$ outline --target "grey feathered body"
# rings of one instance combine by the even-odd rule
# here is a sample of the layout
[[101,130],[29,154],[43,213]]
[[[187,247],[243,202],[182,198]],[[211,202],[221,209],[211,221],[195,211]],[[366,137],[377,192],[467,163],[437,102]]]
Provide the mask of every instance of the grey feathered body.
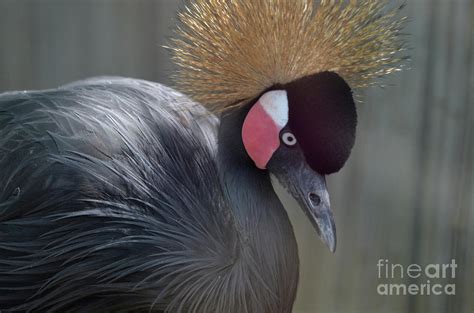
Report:
[[173,312],[265,313],[291,312],[298,278],[298,262],[295,239],[286,213],[272,190],[266,173],[237,164],[233,166],[218,143],[219,120],[199,105],[171,89],[155,83],[123,78],[99,78],[76,83],[53,90],[30,92],[14,92],[0,95],[0,311],[65,312]]

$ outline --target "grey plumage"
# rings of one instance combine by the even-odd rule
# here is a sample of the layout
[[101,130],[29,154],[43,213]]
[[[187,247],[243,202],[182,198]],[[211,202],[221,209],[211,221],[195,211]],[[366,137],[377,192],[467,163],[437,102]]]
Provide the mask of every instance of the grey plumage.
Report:
[[218,139],[227,136],[218,132],[219,119],[181,94],[159,84],[124,78],[101,78],[74,83],[54,90],[30,92],[16,92],[0,95],[0,311],[65,312],[195,312],[264,313],[291,312],[298,278],[298,261],[295,239],[287,216],[271,187],[267,173],[248,168],[225,153],[233,148],[231,143],[217,145]]

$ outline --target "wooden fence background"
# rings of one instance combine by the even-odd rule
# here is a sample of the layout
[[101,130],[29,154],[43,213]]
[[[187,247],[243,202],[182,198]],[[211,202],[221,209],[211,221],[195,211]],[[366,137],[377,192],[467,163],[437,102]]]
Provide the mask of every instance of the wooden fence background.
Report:
[[[293,201],[285,196],[298,238],[302,266],[301,281],[295,313],[357,313],[361,312],[474,313],[474,0],[407,0],[407,6],[404,12],[410,19],[405,30],[411,51],[411,70],[391,77],[387,82],[394,85],[390,88],[368,90],[363,103],[359,105],[359,123],[356,147],[347,166],[339,173],[328,179],[338,227],[338,251],[334,256],[319,242],[313,230]],[[172,0],[0,0],[0,90],[49,88],[77,79],[98,75],[122,75],[169,83],[167,78],[172,70],[166,51],[161,48],[174,25],[175,11],[181,4]],[[377,261],[383,259],[406,266],[412,264],[448,263],[454,258],[458,264],[455,296],[382,296],[377,294],[377,285],[386,281],[378,278]],[[411,280],[406,278],[399,280],[389,280],[394,283],[425,283],[427,279]]]

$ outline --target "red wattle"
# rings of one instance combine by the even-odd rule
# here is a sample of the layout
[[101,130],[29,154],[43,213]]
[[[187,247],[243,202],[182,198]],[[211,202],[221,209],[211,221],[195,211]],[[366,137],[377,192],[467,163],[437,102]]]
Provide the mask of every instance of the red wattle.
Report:
[[255,163],[258,168],[265,169],[274,152],[277,150],[280,144],[279,134],[280,130],[279,128],[270,116],[266,113],[261,104],[257,102],[248,113],[243,124],[242,131],[242,137],[243,143],[248,154]]

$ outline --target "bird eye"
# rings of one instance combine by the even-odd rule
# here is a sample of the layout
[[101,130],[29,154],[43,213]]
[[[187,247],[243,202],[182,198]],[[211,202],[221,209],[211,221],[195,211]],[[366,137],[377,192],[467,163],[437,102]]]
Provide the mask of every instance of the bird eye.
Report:
[[283,133],[282,137],[281,137],[284,144],[288,146],[294,146],[297,142],[296,137],[290,132],[287,132]]

